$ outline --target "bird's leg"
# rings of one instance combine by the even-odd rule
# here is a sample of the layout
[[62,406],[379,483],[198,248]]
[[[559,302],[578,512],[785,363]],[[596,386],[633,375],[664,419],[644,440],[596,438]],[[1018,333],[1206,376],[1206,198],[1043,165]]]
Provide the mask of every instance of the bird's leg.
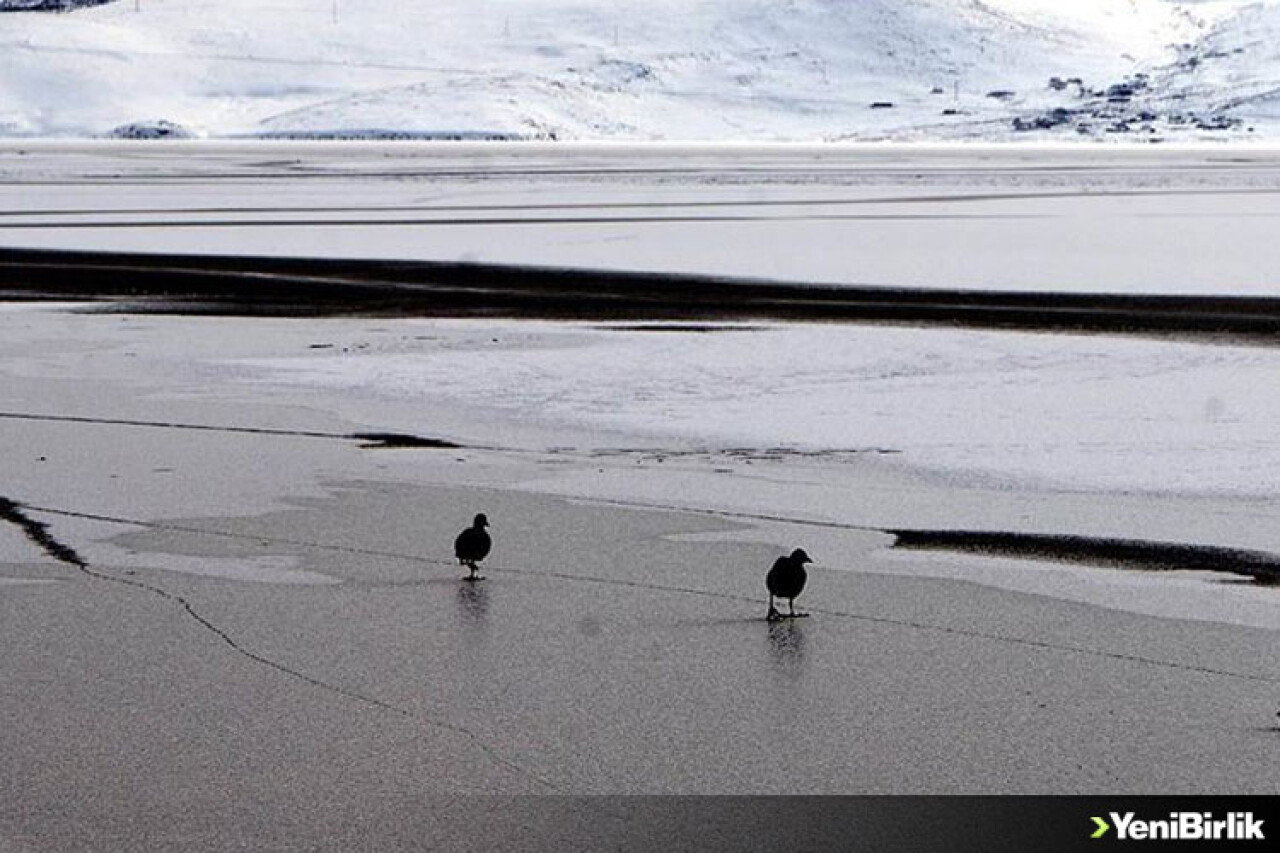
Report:
[[773,594],[771,592],[769,602],[769,608],[767,616],[767,621],[776,621],[781,618],[779,613],[775,606]]

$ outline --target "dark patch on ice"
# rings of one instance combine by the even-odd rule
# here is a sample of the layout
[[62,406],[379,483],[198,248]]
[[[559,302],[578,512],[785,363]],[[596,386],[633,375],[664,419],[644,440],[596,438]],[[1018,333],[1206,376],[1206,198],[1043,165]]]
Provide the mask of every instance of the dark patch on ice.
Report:
[[405,716],[409,713],[383,701],[305,674],[252,651],[241,645],[227,632],[198,611],[187,598],[147,582],[111,574],[90,567],[89,563],[73,549],[55,539],[48,531],[48,525],[31,519],[23,510],[23,505],[8,498],[0,497],[0,518],[18,525],[30,539],[56,560],[73,566],[86,575],[95,579],[147,592],[176,605],[203,628],[214,635],[237,654],[315,687],[354,700]]
[[19,504],[5,497],[0,497],[0,518],[18,526],[29,539],[54,559],[81,569],[86,569],[88,564],[74,549],[60,542],[49,533],[47,524],[32,519],[23,512]]
[[507,317],[588,320],[716,322],[734,320],[828,321],[1122,334],[1159,334],[1280,340],[1280,299],[1272,297],[1173,296],[917,289],[897,287],[784,282],[699,275],[520,266],[454,262],[178,255],[0,249],[0,291],[54,300],[95,300],[116,311],[241,316],[412,316]]
[[387,448],[463,449],[463,445],[440,439],[427,438],[410,434],[384,432],[352,433],[351,438],[364,442],[361,446],[365,448],[381,449]]
[[1037,534],[992,531],[936,530],[885,530],[897,538],[894,547],[918,550],[947,550],[999,556],[1087,563],[1125,568],[1152,570],[1193,570],[1223,572],[1250,577],[1256,582],[1268,585],[1280,585],[1280,555],[1261,551],[1215,546],[1126,539],[1098,538],[1071,535]]

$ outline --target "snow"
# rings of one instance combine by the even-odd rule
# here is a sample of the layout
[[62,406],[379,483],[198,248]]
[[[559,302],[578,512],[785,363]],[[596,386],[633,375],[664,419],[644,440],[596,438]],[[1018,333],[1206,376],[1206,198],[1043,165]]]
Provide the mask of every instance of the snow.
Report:
[[261,382],[336,391],[349,400],[398,401],[420,411],[466,407],[471,430],[492,431],[466,440],[509,441],[511,425],[547,433],[642,437],[641,445],[664,450],[829,458],[875,457],[980,480],[1073,490],[1251,496],[1280,491],[1280,446],[1273,427],[1280,418],[1280,396],[1267,391],[1280,368],[1280,354],[1272,349],[1105,337],[823,325],[772,325],[699,334],[562,324],[487,324],[482,336],[469,321],[439,322],[396,340],[369,340],[344,354],[236,361],[236,366]]
[[[1030,120],[1053,108],[1098,112],[1102,108],[1077,92],[1050,91],[1048,79],[1076,77],[1102,89],[1144,72],[1160,82],[1143,103],[1180,93],[1206,115],[1219,116],[1234,97],[1229,114],[1244,116],[1228,136],[1245,136],[1244,121],[1261,124],[1275,111],[1263,90],[1280,79],[1280,68],[1266,35],[1280,26],[1278,5],[1160,0],[918,0],[909,4],[891,0],[654,0],[638,5],[614,0],[440,0],[415,4],[368,0],[146,0],[110,3],[65,14],[0,14],[0,133],[13,136],[97,136],[133,122],[169,121],[207,136],[389,134],[597,139],[681,139],[1002,138],[1011,136],[1014,117]],[[1160,134],[1204,136],[1195,126],[1170,126],[1160,119]],[[997,89],[1014,93],[1003,101],[986,96]],[[1052,133],[1074,138],[1076,130],[1061,126]],[[1225,49],[1232,65],[1212,58]]]

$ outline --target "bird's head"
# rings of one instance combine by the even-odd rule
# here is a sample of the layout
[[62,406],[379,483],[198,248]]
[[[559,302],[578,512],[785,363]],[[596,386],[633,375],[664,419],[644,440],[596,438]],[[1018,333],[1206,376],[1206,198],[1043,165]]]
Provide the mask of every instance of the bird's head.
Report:
[[486,515],[482,513],[476,515],[472,526],[478,529],[480,529],[490,526]]
[[812,560],[803,549],[795,549],[790,556],[790,558],[793,562],[797,562],[801,564],[812,563]]

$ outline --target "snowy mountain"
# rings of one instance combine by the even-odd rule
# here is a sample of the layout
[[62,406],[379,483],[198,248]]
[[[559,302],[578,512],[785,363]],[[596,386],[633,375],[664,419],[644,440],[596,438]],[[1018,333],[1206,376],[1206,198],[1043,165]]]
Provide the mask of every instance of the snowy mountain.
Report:
[[[1136,0],[773,0],[474,0],[123,0],[59,14],[0,14],[0,136],[200,135],[213,136],[419,136],[666,139],[1195,138],[1253,138],[1280,135],[1280,2]],[[15,9],[31,0],[0,0]]]

